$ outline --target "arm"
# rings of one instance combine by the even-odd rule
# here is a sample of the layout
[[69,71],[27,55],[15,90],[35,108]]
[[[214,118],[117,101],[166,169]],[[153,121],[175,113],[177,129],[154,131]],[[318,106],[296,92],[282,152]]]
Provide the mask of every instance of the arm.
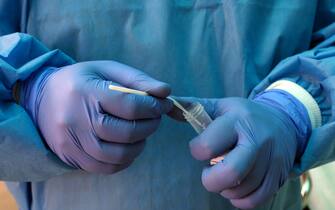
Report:
[[[335,51],[335,23],[315,33],[313,39],[315,47],[310,50],[288,58],[279,63],[271,72],[253,91],[249,99],[237,98],[211,99],[187,98],[179,99],[186,107],[189,103],[200,102],[214,121],[200,134],[190,142],[190,150],[195,159],[208,161],[219,156],[225,155],[222,161],[211,167],[205,167],[202,173],[202,183],[208,191],[219,193],[224,197],[230,200],[233,205],[239,208],[253,208],[270,200],[280,189],[289,178],[291,173],[298,175],[311,168],[334,160],[335,154],[335,135],[333,119],[334,112],[332,107],[335,103],[334,99]],[[173,118],[181,119],[180,111],[175,110],[170,113]]]
[[70,171],[71,169],[61,162],[44,144],[30,117],[23,108],[15,103],[12,95],[14,84],[21,80],[25,80],[29,75],[45,66],[50,66],[59,67],[73,63],[72,59],[57,50],[50,51],[34,38],[25,34],[16,33],[5,36],[0,36],[0,131],[0,179],[8,181],[34,181],[41,180]]
[[[0,112],[6,113],[6,117],[0,118],[0,134],[4,134],[2,138],[8,145],[0,145],[0,179],[20,181],[36,181],[46,179],[55,175],[61,174],[74,168],[96,173],[114,173],[129,166],[144,148],[146,137],[157,130],[162,114],[168,111],[172,106],[170,102],[164,99],[170,92],[169,86],[152,78],[140,71],[125,65],[110,61],[98,62],[86,62],[70,65],[74,63],[71,59],[58,50],[50,51],[34,38],[25,34],[12,34],[0,38],[0,94],[0,103],[6,103],[9,108],[6,110],[0,106]],[[0,3],[0,15],[7,18],[1,20],[3,29],[0,33],[6,34],[25,29],[25,0],[5,0]],[[112,82],[149,92],[151,96],[142,97],[110,91],[107,85]],[[20,91],[19,97],[15,97],[21,106],[16,105],[12,96],[16,89]],[[22,12],[22,17],[15,17]],[[22,11],[15,11],[22,7]]]
[[[1,94],[0,101],[12,107],[12,112],[7,111],[5,121],[0,128],[4,133],[4,142],[8,142],[8,146],[0,146],[0,157],[4,164],[9,164],[1,178],[7,180],[41,180],[71,170],[58,160],[54,154],[71,167],[94,173],[114,173],[128,167],[143,150],[146,138],[157,130],[162,115],[170,110],[172,106],[171,102],[163,98],[170,94],[170,87],[165,83],[155,80],[137,69],[112,61],[96,61],[73,64],[73,60],[58,50],[50,51],[30,35],[16,33],[0,38],[0,64],[3,68],[0,74],[0,90]],[[110,91],[108,85],[114,83],[149,92],[150,96],[140,96]],[[19,101],[23,108],[13,103],[12,88],[18,81],[20,93]],[[42,141],[34,125],[38,128],[45,141]],[[44,142],[49,146],[51,150],[45,146]],[[23,109],[27,110],[28,115]]]
[[[335,126],[333,122],[334,115],[334,111],[333,107],[335,103],[334,94],[335,80],[335,22],[327,27],[322,29],[314,34],[313,41],[316,45],[313,49],[286,59],[277,65],[277,66],[253,91],[250,97],[252,98],[257,94],[269,87],[273,87],[276,81],[281,80],[288,80],[303,88],[306,94],[311,95],[311,100],[308,100],[307,97],[297,98],[300,102],[302,102],[309,113],[309,117],[313,125],[312,131],[309,139],[307,138],[300,160],[295,162],[294,172],[298,175],[309,169],[329,162],[335,159]],[[294,93],[282,86],[276,89],[286,89],[287,92],[294,95]],[[319,111],[313,107],[313,103],[318,105]],[[317,118],[319,122],[313,123]]]

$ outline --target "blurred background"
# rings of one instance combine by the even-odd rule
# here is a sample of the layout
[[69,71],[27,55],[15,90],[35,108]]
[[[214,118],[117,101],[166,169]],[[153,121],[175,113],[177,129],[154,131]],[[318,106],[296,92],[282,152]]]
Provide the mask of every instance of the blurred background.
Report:
[[0,210],[16,210],[18,209],[16,205],[15,201],[8,191],[4,183],[0,182]]
[[[312,170],[310,171],[312,179],[312,189],[309,201],[309,210],[335,210],[335,162],[334,162]],[[0,210],[19,210],[13,198],[8,191],[4,183],[0,182]]]

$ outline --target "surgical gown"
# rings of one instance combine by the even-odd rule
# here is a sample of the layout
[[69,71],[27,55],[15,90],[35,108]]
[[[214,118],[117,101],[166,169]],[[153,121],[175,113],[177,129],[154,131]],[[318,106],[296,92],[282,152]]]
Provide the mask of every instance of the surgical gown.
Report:
[[291,178],[272,199],[257,209],[301,209],[299,174],[309,169],[334,160],[335,156],[335,109],[331,107],[335,100],[335,0],[136,0],[0,0],[0,115],[0,179],[5,180],[17,200],[21,210],[205,210],[235,209],[228,201],[220,196],[206,191],[202,185],[200,179],[202,167],[206,164],[192,159],[188,147],[188,141],[196,135],[189,125],[178,123],[165,117],[159,130],[151,136],[142,155],[127,169],[113,175],[92,174],[70,168],[60,161],[47,146],[26,111],[13,100],[13,87],[18,81],[24,80],[33,72],[48,66],[61,67],[76,62],[91,60],[116,60],[144,71],[153,77],[171,84],[174,95],[202,97],[226,97],[230,96],[251,97],[264,89],[274,81],[285,78],[295,81],[311,93],[321,108],[324,125],[313,130],[304,154],[294,167]]

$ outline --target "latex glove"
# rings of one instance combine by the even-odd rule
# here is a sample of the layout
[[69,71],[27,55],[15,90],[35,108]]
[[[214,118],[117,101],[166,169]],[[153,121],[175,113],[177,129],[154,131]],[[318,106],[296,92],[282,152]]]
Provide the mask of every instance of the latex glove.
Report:
[[[22,105],[28,110],[49,146],[63,161],[71,166],[90,172],[113,173],[125,168],[130,165],[143,149],[147,137],[157,130],[162,115],[172,108],[171,102],[164,98],[170,94],[170,87],[165,83],[155,80],[142,72],[128,66],[112,61],[96,61],[75,64],[58,69],[52,68],[46,69],[41,73],[32,76],[22,84],[20,100]],[[113,82],[131,88],[148,92],[151,96],[142,96],[109,90],[108,86]]]
[[[283,104],[292,104],[286,110],[296,111],[295,117],[301,116],[300,125],[303,130],[298,129],[295,121],[285,112],[278,106],[273,104],[270,99],[272,93],[267,93],[269,97],[261,97],[256,101],[240,98],[210,99],[184,98],[176,98],[186,107],[191,103],[200,102],[205,108],[214,121],[199,135],[192,140],[189,144],[192,155],[195,159],[207,161],[227,153],[223,161],[213,166],[209,166],[204,169],[202,173],[202,182],[206,189],[211,192],[219,193],[224,197],[230,200],[235,207],[246,209],[253,208],[261,204],[266,201],[277,192],[287,179],[292,168],[297,155],[297,151],[302,141],[298,140],[298,136],[306,138],[306,135],[299,135],[305,132],[308,133],[310,128],[308,124],[307,112],[301,109],[302,104],[300,104],[292,98],[287,100],[292,102]],[[175,109],[169,114],[176,119],[182,119],[181,111]],[[285,95],[282,95],[279,101],[285,100]]]

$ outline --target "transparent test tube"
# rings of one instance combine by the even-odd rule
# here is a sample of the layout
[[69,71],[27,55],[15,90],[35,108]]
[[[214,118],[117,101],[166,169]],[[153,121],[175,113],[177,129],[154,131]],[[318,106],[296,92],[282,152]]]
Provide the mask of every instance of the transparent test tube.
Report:
[[[183,112],[183,115],[184,117],[191,125],[198,134],[202,133],[212,121],[211,117],[208,114],[200,103],[196,102],[197,103],[193,103],[188,107],[184,107],[187,112]],[[220,162],[224,159],[224,155],[217,157],[210,160],[210,165],[214,165]]]
[[212,120],[204,108],[200,103],[196,102],[197,103],[193,103],[188,107],[183,107],[188,111],[183,113],[184,118],[188,121],[198,134],[202,133],[208,126],[212,121]]

